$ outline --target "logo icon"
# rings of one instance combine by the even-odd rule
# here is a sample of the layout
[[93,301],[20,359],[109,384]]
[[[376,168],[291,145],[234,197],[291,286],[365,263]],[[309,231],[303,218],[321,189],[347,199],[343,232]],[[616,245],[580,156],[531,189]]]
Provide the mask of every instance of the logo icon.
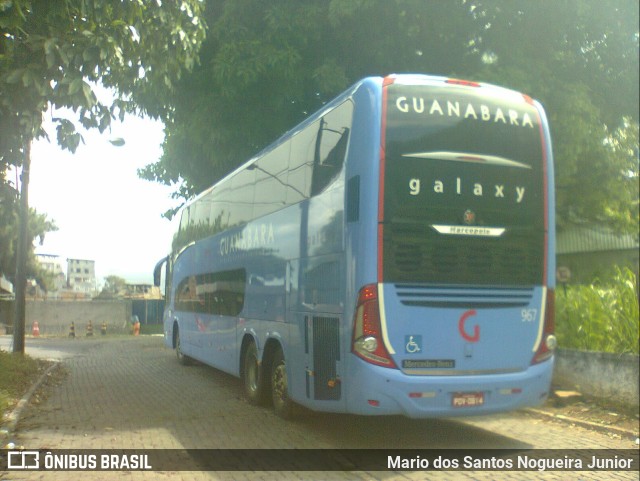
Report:
[[476,220],[476,215],[473,211],[469,210],[466,210],[463,215],[463,222],[467,225],[471,225],[475,224]]
[[475,316],[478,312],[475,310],[468,310],[460,317],[458,326],[461,337],[470,343],[474,343],[480,341],[480,328],[476,323],[473,327],[473,334],[470,334],[467,332],[465,324],[468,318]]
[[405,337],[405,352],[411,354],[421,352],[422,348],[422,335],[410,335]]
[[7,468],[10,470],[35,470],[39,469],[39,451],[8,451],[8,461]]

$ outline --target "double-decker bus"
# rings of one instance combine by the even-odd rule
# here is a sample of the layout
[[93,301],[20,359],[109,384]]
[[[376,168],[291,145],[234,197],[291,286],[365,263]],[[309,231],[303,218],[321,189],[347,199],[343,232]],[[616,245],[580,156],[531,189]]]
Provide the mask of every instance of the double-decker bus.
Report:
[[548,396],[553,366],[555,257],[553,164],[548,124],[541,105],[524,94],[491,85],[424,75],[393,75],[362,80],[183,207],[166,268],[159,263],[155,275],[166,269],[165,341],[183,362],[194,359],[241,378],[247,400],[256,403],[271,402],[278,415],[289,417],[297,403],[313,410],[371,415],[400,414],[412,417],[479,415],[539,404]]

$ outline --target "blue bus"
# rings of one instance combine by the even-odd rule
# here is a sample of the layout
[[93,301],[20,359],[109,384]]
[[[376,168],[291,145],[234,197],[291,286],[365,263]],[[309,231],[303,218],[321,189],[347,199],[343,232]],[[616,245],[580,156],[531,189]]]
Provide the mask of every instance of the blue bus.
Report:
[[553,162],[548,124],[541,105],[524,94],[491,85],[426,75],[395,75],[363,79],[183,207],[170,254],[156,267],[156,280],[165,269],[166,309],[164,315],[164,340],[182,362],[196,360],[241,378],[247,400],[255,404],[271,403],[279,416],[289,417],[297,404],[316,411],[379,415],[403,415],[414,418],[487,414],[540,404],[549,394],[555,344],[554,328],[555,238]]

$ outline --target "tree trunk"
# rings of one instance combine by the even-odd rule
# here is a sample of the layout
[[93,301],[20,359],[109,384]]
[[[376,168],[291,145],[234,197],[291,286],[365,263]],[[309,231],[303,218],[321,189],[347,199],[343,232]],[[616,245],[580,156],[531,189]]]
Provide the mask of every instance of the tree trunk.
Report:
[[19,231],[17,250],[15,285],[15,308],[13,342],[13,353],[24,354],[25,348],[25,325],[26,303],[25,298],[26,292],[26,264],[28,245],[28,216],[29,212],[28,199],[28,191],[31,157],[31,141],[28,141],[25,148],[25,155],[22,170],[20,196],[20,208]]

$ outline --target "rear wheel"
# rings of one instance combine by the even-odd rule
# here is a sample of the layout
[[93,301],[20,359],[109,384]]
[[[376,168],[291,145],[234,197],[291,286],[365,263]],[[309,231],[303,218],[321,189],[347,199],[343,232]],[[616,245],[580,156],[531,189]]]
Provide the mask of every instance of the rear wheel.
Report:
[[190,365],[190,358],[182,353],[181,344],[180,334],[178,326],[175,326],[174,331],[174,343],[176,352],[176,356],[180,364],[185,365]]
[[273,359],[271,373],[271,391],[274,410],[276,414],[285,419],[290,419],[293,414],[293,402],[288,395],[288,381],[284,356],[280,347],[275,353]]
[[251,404],[258,405],[263,404],[265,399],[265,391],[260,374],[260,367],[258,357],[257,348],[254,342],[250,342],[244,351],[243,360],[243,384],[245,397]]

